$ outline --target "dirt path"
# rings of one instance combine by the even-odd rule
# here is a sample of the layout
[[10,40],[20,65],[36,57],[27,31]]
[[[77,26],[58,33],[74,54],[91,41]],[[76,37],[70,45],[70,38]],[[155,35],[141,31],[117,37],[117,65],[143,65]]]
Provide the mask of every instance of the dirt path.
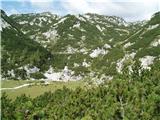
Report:
[[33,84],[24,84],[16,87],[10,88],[1,88],[0,90],[13,90],[25,87]]

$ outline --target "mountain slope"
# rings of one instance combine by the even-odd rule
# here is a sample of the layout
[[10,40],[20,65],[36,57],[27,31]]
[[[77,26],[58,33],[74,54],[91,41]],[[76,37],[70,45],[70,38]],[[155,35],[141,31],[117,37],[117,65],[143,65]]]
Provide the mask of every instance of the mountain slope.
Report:
[[[5,12],[1,10],[1,41],[2,61],[1,59],[2,65],[2,78],[11,79],[11,78],[16,79],[25,79],[30,78],[31,75],[33,77],[44,76],[40,74],[40,72],[44,71],[50,62],[49,57],[51,60],[52,56],[47,50],[42,47],[36,42],[28,38],[23,34],[19,28],[19,25],[17,24],[5,14]],[[39,71],[39,73],[37,73],[37,74],[35,73]]]
[[154,60],[158,60],[160,57],[160,12],[156,12],[152,17],[143,27],[134,34],[124,41],[123,44],[127,53],[135,53],[135,59],[139,59],[142,63],[144,68],[147,68],[147,64],[153,63]]
[[[156,13],[151,19],[151,20],[147,22],[148,23],[133,35],[126,40],[125,42],[131,42],[129,43],[133,45],[128,46],[126,50],[129,51],[139,50],[139,52],[145,51],[149,51],[149,50],[154,48],[154,49],[158,48],[157,49],[159,48],[160,30],[160,14],[158,13]],[[160,54],[159,51],[160,50],[154,50],[158,52],[154,54],[155,53],[149,53],[150,55],[154,55],[156,56]],[[146,54],[144,52],[144,54],[142,56]]]
[[[40,43],[42,43],[42,46],[48,47],[49,47],[55,51],[62,51],[67,50],[67,45],[70,45],[79,49],[82,47],[82,43],[86,48],[86,46],[92,48],[96,45],[98,44],[102,44],[108,42],[109,38],[114,40],[110,43],[112,44],[120,40],[130,34],[134,32],[134,30],[139,28],[139,26],[135,25],[134,24],[134,29],[132,28],[131,30],[131,25],[130,25],[121,18],[113,16],[106,16],[95,14],[90,14],[90,13],[82,15],[72,15],[68,14],[68,15],[62,17],[48,13],[40,13],[36,14],[29,14],[13,15],[9,16],[21,25],[21,30],[32,38]],[[51,47],[49,44],[52,44]],[[48,42],[48,46],[47,45]]]
[[[111,64],[111,62],[118,60],[118,58],[122,57],[124,53],[121,47],[122,46],[116,47],[114,45],[122,41],[137,30],[141,26],[136,24],[133,25],[126,22],[121,18],[113,16],[106,16],[95,14],[88,13],[83,15],[72,15],[68,14],[68,15],[62,17],[54,15],[50,13],[41,13],[37,14],[29,14],[13,15],[9,16],[21,25],[21,30],[27,35],[34,40],[38,42],[54,54],[55,58],[53,65],[55,69],[60,70],[58,69],[63,69],[65,65],[66,65],[75,72],[76,75],[80,74],[84,76],[88,73],[94,71],[97,73],[103,64],[106,64],[106,66],[103,66],[102,72],[108,71],[108,74],[116,74],[115,63]],[[27,29],[31,27],[33,29]],[[108,70],[112,68],[114,70]]]
[[132,23],[128,23],[121,18],[114,16],[107,16],[89,13],[81,15],[74,15],[58,16],[48,12],[40,13],[34,14],[35,13],[25,14],[11,15],[9,18],[14,20],[16,25],[19,29],[18,30],[23,32],[23,36],[27,36],[28,37],[43,47],[43,49],[48,50],[54,56],[52,62],[50,63],[47,62],[50,67],[43,70],[43,75],[47,77],[47,79],[58,80],[65,80],[63,79],[72,80],[80,79],[86,77],[105,79],[112,79],[119,72],[120,74],[126,65],[131,72],[131,67],[136,60],[140,61],[144,69],[149,69],[149,66],[159,59],[159,32],[160,34],[159,27],[159,13],[156,13],[149,21],[145,21]]

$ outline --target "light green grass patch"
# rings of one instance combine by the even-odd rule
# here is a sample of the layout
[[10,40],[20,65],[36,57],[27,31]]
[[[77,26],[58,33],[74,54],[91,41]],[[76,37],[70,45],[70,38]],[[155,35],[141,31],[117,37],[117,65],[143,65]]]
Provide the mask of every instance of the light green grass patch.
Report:
[[23,80],[2,80],[1,83],[1,88],[11,88],[15,87],[28,83],[34,82],[35,81]]
[[[23,95],[21,94],[26,94],[26,95],[31,97],[33,98],[42,94],[45,92],[51,91],[52,92],[53,92],[58,89],[62,89],[64,86],[70,89],[76,89],[78,87],[83,87],[85,86],[85,82],[83,81],[70,81],[68,82],[52,82],[48,85],[46,85],[38,83],[34,85],[29,86],[13,90],[4,90],[1,92],[6,92],[6,94],[7,94],[9,98],[14,99],[18,96]],[[23,85],[21,84],[20,85],[17,81],[18,85],[16,85],[16,82],[10,81],[5,82],[7,83],[3,83],[3,87],[6,86],[4,87],[8,86],[4,84],[8,84],[9,87],[14,87],[14,86]],[[12,84],[13,86],[11,86]],[[21,83],[21,80],[20,82]],[[24,83],[25,85],[25,82]]]

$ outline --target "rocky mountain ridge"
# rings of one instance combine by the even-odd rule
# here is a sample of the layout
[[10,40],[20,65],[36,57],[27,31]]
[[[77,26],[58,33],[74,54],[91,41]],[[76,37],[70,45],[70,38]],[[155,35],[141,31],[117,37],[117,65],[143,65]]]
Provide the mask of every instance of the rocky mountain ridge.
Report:
[[[137,60],[141,62],[142,67],[145,69],[150,69],[149,65],[153,64],[160,59],[160,46],[160,23],[159,19],[160,15],[158,11],[151,19],[152,20],[132,23],[128,23],[121,18],[114,16],[107,16],[89,13],[81,15],[70,15],[60,16],[49,13],[50,12],[40,13],[24,14],[12,15],[8,17],[3,17],[3,11],[2,13],[1,22],[2,30],[2,46],[10,46],[10,44],[6,44],[6,39],[12,40],[11,35],[15,36],[14,33],[7,34],[10,29],[10,23],[2,18],[6,18],[12,21],[12,25],[13,29],[17,29],[21,34],[32,41],[32,45],[37,44],[43,49],[48,52],[49,56],[46,60],[48,60],[51,62],[43,61],[44,66],[42,69],[40,66],[32,65],[32,67],[25,67],[27,66],[31,66],[28,61],[22,65],[18,67],[23,67],[24,73],[28,74],[28,71],[34,71],[35,76],[26,75],[23,79],[37,79],[60,80],[76,80],[83,79],[86,77],[92,78],[107,79],[111,79],[118,74],[122,72],[125,65],[129,63],[128,68],[131,68],[132,64]],[[13,66],[9,67],[4,69],[7,71],[1,76],[5,79],[22,79],[22,77],[14,77],[8,74],[9,70],[16,75],[15,70],[19,68]],[[27,54],[31,54],[31,58],[33,57],[31,53],[24,52],[24,55],[14,52],[10,54],[18,54],[14,59],[18,59],[17,57],[25,56]],[[36,59],[41,61],[43,57],[35,57]],[[42,51],[39,50],[37,54],[40,55]],[[4,50],[8,51],[9,50],[4,47]],[[2,51],[4,55],[8,54]],[[12,62],[14,58],[10,58]],[[20,51],[24,50],[22,47]],[[2,62],[4,57],[2,55]],[[17,47],[14,45],[11,47]]]

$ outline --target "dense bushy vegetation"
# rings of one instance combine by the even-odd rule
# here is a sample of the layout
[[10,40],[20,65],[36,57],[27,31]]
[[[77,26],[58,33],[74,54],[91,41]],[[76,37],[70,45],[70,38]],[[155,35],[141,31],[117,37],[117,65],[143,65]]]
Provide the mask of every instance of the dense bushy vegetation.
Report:
[[[2,28],[1,35],[1,57],[2,57],[1,61],[2,67],[1,65],[2,71],[2,78],[16,79],[20,78],[21,79],[27,79],[27,72],[24,68],[24,66],[28,66],[28,67],[32,68],[35,66],[40,69],[40,72],[45,70],[48,69],[49,65],[52,61],[53,56],[49,51],[44,48],[38,43],[29,38],[26,34],[25,36],[20,29],[20,25],[18,24],[13,20],[8,17],[2,9],[1,12],[1,20],[6,22],[6,23],[9,27]],[[33,75],[33,77],[38,78],[41,76],[43,76],[41,78],[45,77],[41,74],[42,75]],[[10,76],[9,71],[13,71],[13,74],[15,75]]]
[[160,118],[160,70],[159,72],[160,67],[158,62],[150,71],[146,70],[139,72],[140,68],[138,64],[133,67],[133,71],[131,75],[125,72],[121,75],[115,79],[111,81],[107,81],[99,86],[86,86],[86,89],[78,88],[75,90],[71,90],[65,87],[54,92],[54,93],[50,92],[44,93],[44,94],[33,99],[25,95],[16,98],[14,101],[9,99],[6,94],[2,94],[1,101],[2,99],[2,119],[26,119],[24,120],[32,119],[39,120],[37,119],[48,120],[81,120],[118,120],[122,119],[127,120],[159,120]]

